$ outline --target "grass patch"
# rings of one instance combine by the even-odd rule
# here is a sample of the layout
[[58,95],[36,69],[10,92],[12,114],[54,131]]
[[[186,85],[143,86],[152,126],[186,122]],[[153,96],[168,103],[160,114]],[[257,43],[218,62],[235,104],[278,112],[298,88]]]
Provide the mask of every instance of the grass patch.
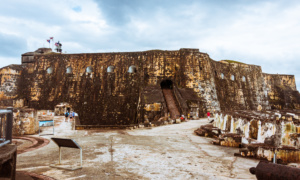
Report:
[[240,61],[228,60],[220,60],[223,61],[228,62],[229,63],[233,63],[244,64],[246,63],[238,62]]

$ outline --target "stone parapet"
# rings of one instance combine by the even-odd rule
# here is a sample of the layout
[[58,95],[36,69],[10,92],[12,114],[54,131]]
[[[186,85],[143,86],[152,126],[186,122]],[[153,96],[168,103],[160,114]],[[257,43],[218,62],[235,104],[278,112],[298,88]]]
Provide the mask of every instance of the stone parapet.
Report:
[[8,144],[1,147],[0,148],[0,179],[4,178],[11,179],[15,179],[16,171],[16,163],[17,153],[17,149],[16,145],[9,145]]

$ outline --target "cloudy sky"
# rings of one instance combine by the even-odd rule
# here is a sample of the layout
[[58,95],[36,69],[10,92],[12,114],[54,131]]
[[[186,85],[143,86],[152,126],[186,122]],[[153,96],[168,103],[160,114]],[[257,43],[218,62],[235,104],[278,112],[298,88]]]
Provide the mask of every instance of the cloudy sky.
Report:
[[21,54],[29,51],[33,51],[40,47],[50,47],[46,40],[53,36],[55,41],[60,41],[63,45],[63,52],[72,53],[105,52],[140,51],[155,49],[170,50],[177,50],[181,48],[199,48],[201,52],[207,52],[213,60],[229,59],[262,66],[263,73],[295,74],[296,78],[298,91],[300,88],[300,1],[296,0],[192,0],[68,0],[0,0],[0,40],[1,44],[0,53],[0,67],[12,64],[21,64]]

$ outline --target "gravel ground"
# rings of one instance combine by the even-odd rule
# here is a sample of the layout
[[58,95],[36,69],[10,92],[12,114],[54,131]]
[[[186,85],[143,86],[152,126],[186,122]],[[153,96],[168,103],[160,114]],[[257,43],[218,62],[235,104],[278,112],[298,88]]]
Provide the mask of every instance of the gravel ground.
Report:
[[[211,144],[212,139],[197,136],[192,132],[202,125],[207,123],[207,119],[194,120],[187,122],[150,128],[143,128],[131,130],[80,130],[78,131],[72,130],[73,122],[63,122],[64,117],[55,117],[55,121],[57,126],[55,130],[55,136],[43,136],[44,138],[57,137],[74,139],[83,149],[83,168],[75,171],[70,171],[48,167],[50,164],[58,163],[58,148],[52,140],[47,146],[17,156],[17,170],[38,173],[58,179],[117,179],[187,179],[256,179],[255,176],[249,173],[249,168],[257,165],[259,161],[250,159],[241,158],[233,156],[234,152],[238,152],[238,148],[216,146]],[[79,153],[78,149],[62,148],[62,163],[74,166],[78,165],[79,159]]]

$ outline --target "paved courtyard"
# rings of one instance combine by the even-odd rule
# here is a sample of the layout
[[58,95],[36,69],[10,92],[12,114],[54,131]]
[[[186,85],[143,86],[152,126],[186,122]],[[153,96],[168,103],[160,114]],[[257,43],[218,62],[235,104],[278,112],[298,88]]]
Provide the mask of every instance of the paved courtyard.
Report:
[[[52,177],[56,179],[65,179],[69,180],[76,179],[159,179],[245,179],[256,179],[255,176],[249,173],[249,168],[257,166],[258,160],[246,159],[233,156],[234,152],[238,152],[237,148],[224,147],[212,145],[212,139],[198,136],[195,135],[193,131],[202,125],[207,123],[207,119],[193,120],[179,124],[174,124],[149,128],[143,128],[131,130],[72,130],[73,122],[63,122],[64,117],[55,117],[55,121],[57,126],[55,130],[55,136],[42,136],[48,139],[51,137],[72,138],[83,148],[83,168],[75,171],[70,171],[48,167],[50,164],[58,163],[58,148],[52,140],[49,144],[41,148],[18,155],[17,162],[17,171],[24,171],[37,173]],[[62,150],[62,162],[65,164],[77,165],[79,162],[79,150],[66,148]]]

